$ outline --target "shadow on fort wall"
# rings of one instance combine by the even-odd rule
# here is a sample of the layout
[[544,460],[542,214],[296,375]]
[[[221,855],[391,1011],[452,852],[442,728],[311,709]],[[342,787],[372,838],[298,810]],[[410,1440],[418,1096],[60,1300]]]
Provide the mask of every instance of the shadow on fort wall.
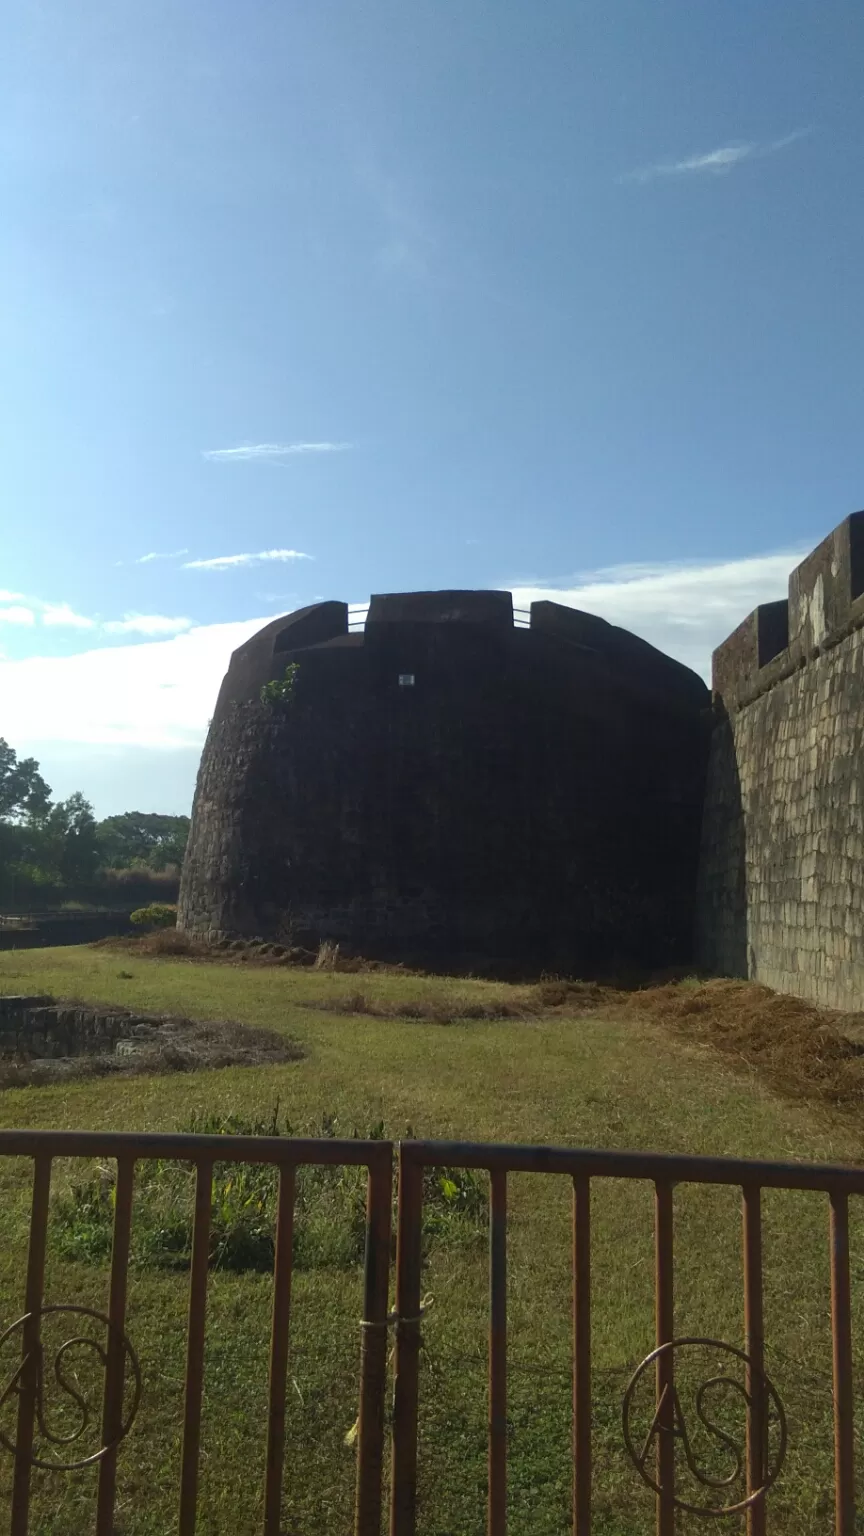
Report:
[[713,975],[745,978],[749,975],[748,955],[746,865],[746,830],[734,729],[724,705],[717,701],[706,778],[696,905],[695,952],[699,971]]

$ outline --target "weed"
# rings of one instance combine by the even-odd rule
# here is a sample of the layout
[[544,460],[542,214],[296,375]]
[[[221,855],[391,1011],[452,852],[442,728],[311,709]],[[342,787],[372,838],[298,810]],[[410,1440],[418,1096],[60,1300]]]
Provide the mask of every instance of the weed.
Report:
[[[364,1167],[307,1165],[296,1170],[293,1263],[296,1270],[351,1269],[362,1263],[365,1243],[367,1175]],[[275,1222],[279,1175],[275,1165],[215,1163],[213,1173],[211,1203],[210,1268],[235,1272],[272,1270],[275,1254]],[[190,1265],[195,1191],[194,1166],[160,1159],[144,1165],[136,1190],[130,1262],[143,1269],[186,1269]],[[53,1203],[52,1220],[60,1253],[65,1259],[100,1264],[111,1252],[116,1186],[114,1172],[98,1164]],[[485,1229],[487,1196],[483,1181],[472,1170],[429,1169],[424,1179],[424,1240],[427,1251],[436,1244],[471,1244]],[[200,1135],[309,1136],[332,1138],[342,1134],[336,1117],[326,1115],[310,1129],[298,1130],[279,1111],[278,1102],[268,1119],[245,1119],[235,1115],[195,1114],[179,1129]],[[349,1134],[353,1139],[386,1140],[385,1124],[379,1121],[361,1131],[355,1127]]]
[[287,707],[293,699],[299,664],[290,662],[286,667],[282,678],[273,679],[261,686],[260,697],[262,703],[270,707]]

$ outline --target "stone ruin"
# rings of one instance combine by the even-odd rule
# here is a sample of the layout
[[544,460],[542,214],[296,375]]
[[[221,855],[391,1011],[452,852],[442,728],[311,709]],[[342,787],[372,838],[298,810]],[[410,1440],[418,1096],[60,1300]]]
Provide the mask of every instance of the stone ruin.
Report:
[[205,1022],[167,1015],[136,1013],[126,1009],[58,1000],[49,995],[0,996],[0,1087],[47,1083],[63,1077],[106,1074],[182,1071],[213,1067],[287,1062],[298,1059],[303,1054],[293,1041],[274,1032],[225,1021]]

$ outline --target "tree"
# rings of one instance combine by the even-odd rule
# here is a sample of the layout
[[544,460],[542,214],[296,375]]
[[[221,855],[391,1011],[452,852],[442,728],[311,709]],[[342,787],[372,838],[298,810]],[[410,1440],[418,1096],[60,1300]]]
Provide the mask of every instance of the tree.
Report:
[[100,854],[97,836],[97,825],[92,806],[77,790],[66,801],[55,804],[48,818],[53,821],[59,841],[58,868],[61,882],[66,885],[90,882],[94,877],[100,862]]
[[0,821],[15,822],[47,812],[50,805],[51,790],[40,774],[38,762],[32,758],[19,760],[15,751],[4,739],[0,737]]
[[50,805],[44,813],[30,818],[18,830],[22,867],[39,883],[49,883],[67,886],[88,883],[94,878],[100,861],[95,818],[92,807],[82,794],[76,791],[66,800]]
[[0,901],[23,904],[39,887],[72,889],[92,884],[101,864],[117,866],[142,865],[156,871],[182,862],[190,824],[189,817],[132,812],[97,822],[91,805],[78,790],[65,800],[52,803],[51,790],[39,772],[39,763],[33,758],[20,759],[7,742],[0,737]]
[[190,825],[190,817],[143,813],[135,811],[109,817],[98,823],[97,835],[101,861],[106,866],[119,868],[145,864],[156,870],[163,869],[168,865],[182,863]]

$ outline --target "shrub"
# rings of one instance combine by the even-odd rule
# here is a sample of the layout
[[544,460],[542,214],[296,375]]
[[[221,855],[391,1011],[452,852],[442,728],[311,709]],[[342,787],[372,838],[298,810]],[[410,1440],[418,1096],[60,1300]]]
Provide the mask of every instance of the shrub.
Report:
[[139,908],[131,913],[130,920],[135,926],[154,928],[168,928],[176,925],[177,909],[175,904],[161,903],[153,903],[145,907]]
[[274,679],[262,685],[260,692],[261,703],[271,707],[284,707],[290,704],[293,698],[297,674],[300,666],[296,663],[289,663],[286,667],[283,677]]
[[[298,1270],[350,1269],[360,1265],[364,1256],[367,1176],[363,1167],[303,1166],[296,1171],[293,1264]],[[270,1165],[216,1163],[213,1172],[210,1245],[210,1267],[229,1271],[271,1271],[274,1263],[278,1170]],[[165,1161],[140,1164],[132,1229],[131,1262],[140,1268],[185,1269],[190,1265],[196,1176],[191,1165]],[[110,1169],[99,1166],[53,1203],[52,1218],[61,1255],[68,1259],[102,1264],[111,1253],[116,1178]],[[472,1170],[428,1169],[424,1177],[424,1234],[426,1246],[473,1242],[485,1232],[488,1203],[484,1180]],[[251,1135],[309,1135],[332,1138],[342,1133],[336,1117],[326,1116],[310,1131],[300,1132],[286,1118],[280,1123],[278,1102],[268,1120],[245,1120],[238,1116],[195,1115],[180,1129],[198,1134]],[[383,1121],[362,1131],[352,1130],[353,1139],[385,1140]]]

